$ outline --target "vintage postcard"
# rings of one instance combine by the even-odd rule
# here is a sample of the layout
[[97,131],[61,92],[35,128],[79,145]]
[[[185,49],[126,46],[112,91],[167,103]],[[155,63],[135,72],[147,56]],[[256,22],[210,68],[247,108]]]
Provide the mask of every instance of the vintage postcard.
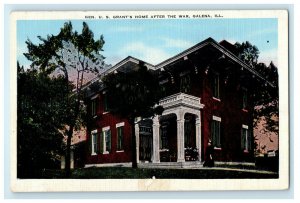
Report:
[[105,11],[11,12],[10,34],[11,115],[11,190],[15,192],[78,191],[184,191],[207,190],[281,190],[289,188],[289,169],[288,58],[288,12],[284,10],[185,10],[179,11]]

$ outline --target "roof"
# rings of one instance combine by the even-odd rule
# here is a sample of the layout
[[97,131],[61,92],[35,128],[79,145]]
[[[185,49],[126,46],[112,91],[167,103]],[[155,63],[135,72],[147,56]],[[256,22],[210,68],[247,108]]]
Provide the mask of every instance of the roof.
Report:
[[[115,71],[124,66],[128,63],[132,63],[139,64],[140,62],[144,62],[147,67],[148,68],[152,70],[158,70],[177,61],[178,60],[185,57],[190,54],[195,52],[204,47],[208,45],[210,45],[221,52],[227,57],[229,58],[236,63],[265,82],[269,85],[273,87],[274,85],[267,80],[255,70],[239,58],[233,53],[229,50],[227,45],[231,43],[224,40],[219,43],[212,38],[210,37],[205,40],[193,46],[174,56],[165,60],[160,63],[156,65],[153,65],[131,56],[129,56],[122,60],[118,63],[112,67],[101,74],[101,78],[102,77],[110,73]],[[95,81],[99,81],[100,77],[99,79],[98,77],[92,80],[91,81],[87,86]],[[223,44],[224,46],[220,45]],[[226,46],[227,48],[223,47]]]
[[214,40],[214,39],[210,37],[205,40],[180,53],[156,65],[156,69],[159,69],[164,67],[167,65],[171,64],[179,59],[180,59],[208,45],[211,45],[221,52],[226,56],[232,60],[237,63],[242,67],[249,71],[251,73],[255,75],[273,87],[274,85],[268,81],[255,70],[239,58],[234,54],[227,49],[219,43]]

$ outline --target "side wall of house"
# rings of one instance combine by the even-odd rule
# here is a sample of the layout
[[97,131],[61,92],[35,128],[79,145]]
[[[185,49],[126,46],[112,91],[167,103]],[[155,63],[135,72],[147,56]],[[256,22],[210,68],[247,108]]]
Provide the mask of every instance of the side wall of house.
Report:
[[[88,152],[86,156],[86,164],[91,164],[112,163],[124,163],[131,162],[131,127],[125,118],[123,119],[111,114],[110,112],[104,112],[104,96],[102,92],[96,99],[96,116],[89,115],[89,121],[88,125],[87,134]],[[101,137],[101,133],[103,130],[103,128],[106,128],[109,127],[111,134],[111,150],[107,153],[101,151],[100,148],[103,147],[103,138]],[[124,123],[123,130],[123,149],[118,151],[117,147],[117,124],[122,124],[120,123]],[[92,143],[91,132],[97,129],[97,137],[98,135],[97,144],[97,153],[92,155],[91,147]],[[91,104],[90,106],[91,101],[89,101],[88,108],[89,113],[91,110]]]
[[[242,125],[247,126],[250,134],[253,130],[253,118],[252,113],[253,106],[251,103],[250,89],[248,96],[248,104],[247,108],[243,109],[242,104],[242,87],[243,85],[236,81],[231,81],[229,80],[225,82],[223,75],[220,75],[219,80],[219,86],[220,94],[219,98],[214,98],[212,92],[211,81],[209,73],[207,74],[203,73],[200,77],[204,79],[198,81],[203,86],[203,90],[201,94],[196,96],[201,97],[201,102],[205,105],[201,112],[202,116],[202,144],[203,148],[202,153],[202,157],[205,157],[208,140],[212,138],[212,121],[214,116],[220,118],[220,129],[221,147],[215,147],[214,154],[216,161],[231,161],[235,162],[246,161],[253,161],[253,150],[245,151],[241,148]],[[253,142],[253,139],[248,141]]]

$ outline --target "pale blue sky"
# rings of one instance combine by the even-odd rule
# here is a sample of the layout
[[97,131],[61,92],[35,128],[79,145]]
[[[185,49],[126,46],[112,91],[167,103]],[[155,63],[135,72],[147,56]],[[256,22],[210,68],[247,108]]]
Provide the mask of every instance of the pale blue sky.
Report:
[[[106,62],[113,65],[129,55],[140,59],[155,65],[164,60],[175,55],[184,50],[210,37],[219,42],[224,39],[232,43],[248,41],[257,46],[260,51],[259,61],[269,64],[271,60],[277,65],[278,36],[277,23],[277,19],[263,19],[259,18],[255,19],[238,19],[167,19],[153,20],[149,19],[115,20],[85,20],[94,34],[96,40],[103,33],[105,42],[103,54],[106,58]],[[35,43],[39,42],[37,36],[45,37],[49,34],[58,34],[60,29],[66,20],[23,20],[17,22],[17,58],[22,66],[23,64],[26,68],[30,63],[23,54],[27,49],[25,42],[28,38]],[[74,30],[81,32],[83,20],[72,20]]]

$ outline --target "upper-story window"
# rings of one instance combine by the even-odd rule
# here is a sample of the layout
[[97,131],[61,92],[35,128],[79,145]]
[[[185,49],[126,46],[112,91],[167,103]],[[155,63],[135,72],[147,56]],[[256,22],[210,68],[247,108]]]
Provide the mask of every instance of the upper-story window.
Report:
[[103,94],[103,99],[104,105],[103,107],[104,109],[103,108],[104,112],[108,112],[110,110],[109,106],[108,95],[107,94]]
[[248,93],[246,88],[242,88],[242,108],[245,109],[247,108],[248,104]]
[[191,79],[189,74],[187,74],[182,76],[181,75],[180,82],[180,92],[185,93],[190,93],[191,89]]
[[220,93],[219,78],[219,74],[217,73],[213,73],[212,78],[211,84],[212,86],[212,96],[215,98],[219,99],[220,97]]
[[213,116],[212,122],[211,125],[211,138],[213,146],[217,148],[221,148],[221,118],[216,116]]
[[95,98],[96,99],[92,99],[91,102],[91,116],[95,116],[97,112],[97,99]]

